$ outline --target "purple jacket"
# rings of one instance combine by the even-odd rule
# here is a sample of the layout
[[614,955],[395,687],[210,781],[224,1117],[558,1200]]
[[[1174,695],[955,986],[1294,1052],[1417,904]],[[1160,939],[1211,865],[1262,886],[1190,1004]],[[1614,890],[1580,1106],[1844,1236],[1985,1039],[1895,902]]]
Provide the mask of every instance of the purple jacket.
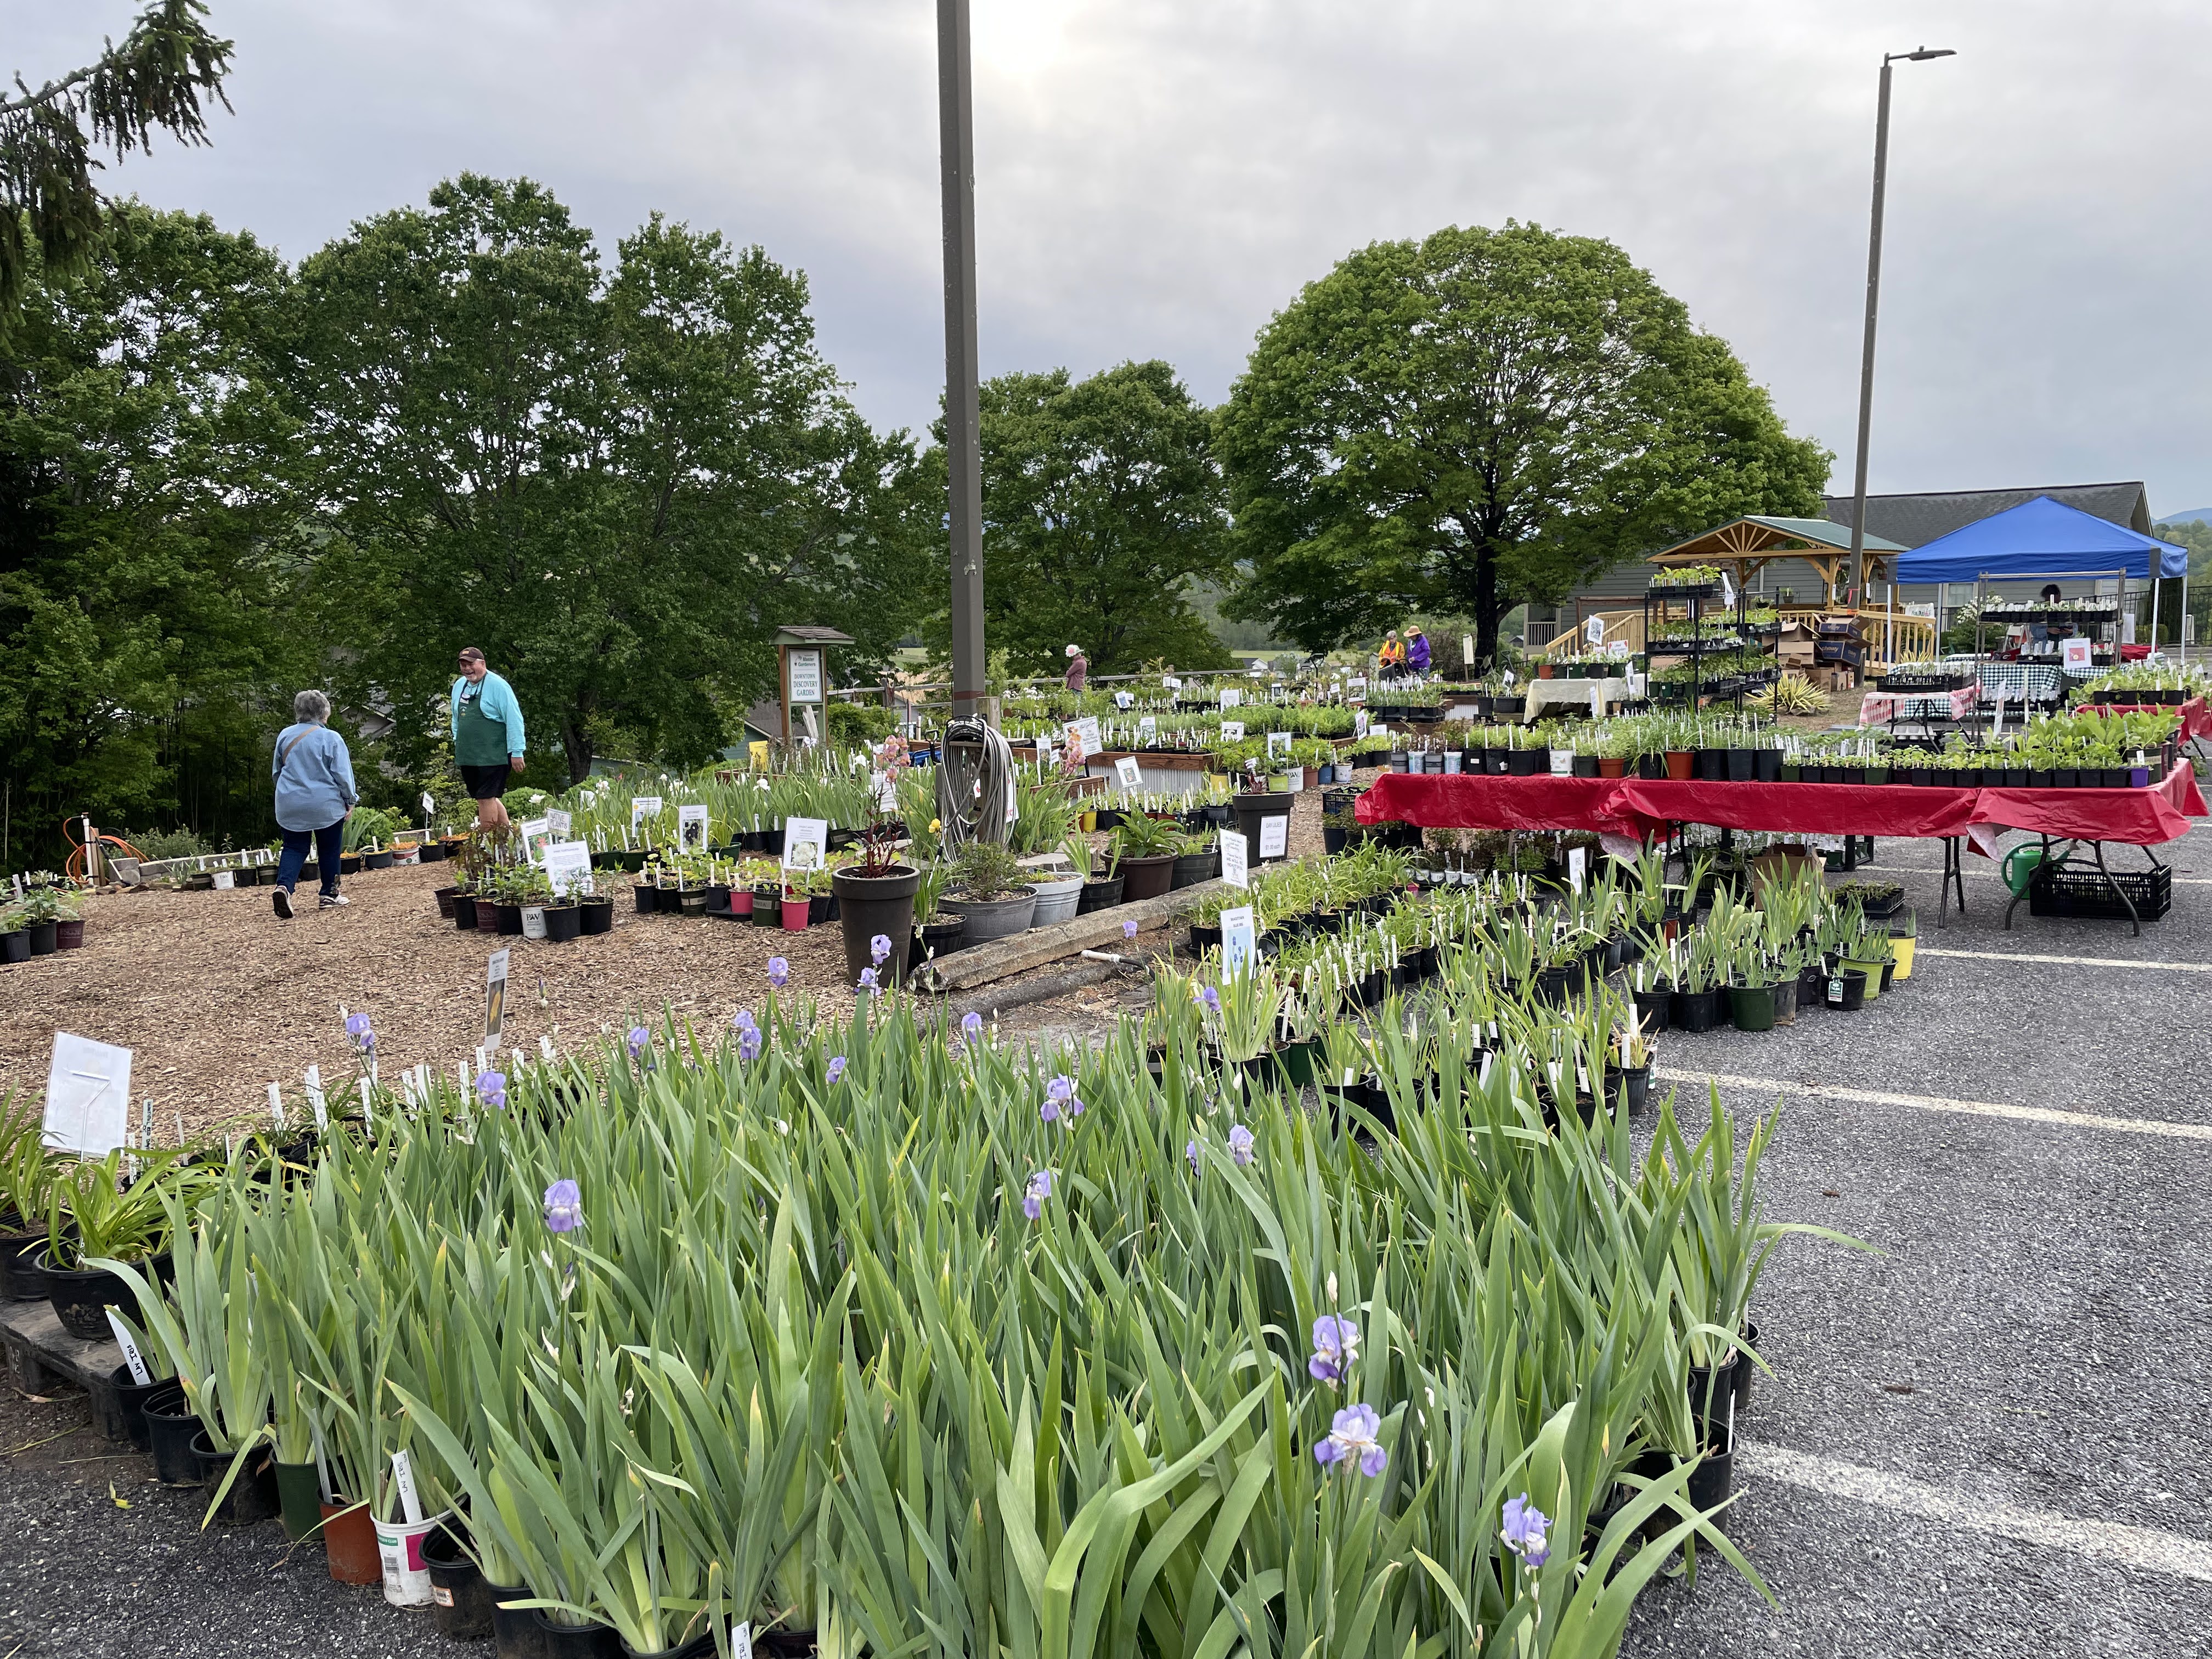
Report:
[[1410,672],[1418,674],[1426,672],[1431,666],[1431,653],[1426,635],[1416,635],[1407,643],[1407,665]]

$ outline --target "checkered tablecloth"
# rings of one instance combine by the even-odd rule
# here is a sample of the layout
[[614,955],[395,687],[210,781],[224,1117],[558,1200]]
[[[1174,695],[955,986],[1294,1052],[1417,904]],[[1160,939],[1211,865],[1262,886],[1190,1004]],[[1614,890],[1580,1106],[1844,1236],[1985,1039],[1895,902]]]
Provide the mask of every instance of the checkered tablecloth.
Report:
[[2025,701],[2052,702],[2062,696],[2063,676],[2057,665],[2019,663],[1985,663],[1978,665],[1978,678],[1984,702],[1993,702],[2000,695],[2008,703],[2018,704]]

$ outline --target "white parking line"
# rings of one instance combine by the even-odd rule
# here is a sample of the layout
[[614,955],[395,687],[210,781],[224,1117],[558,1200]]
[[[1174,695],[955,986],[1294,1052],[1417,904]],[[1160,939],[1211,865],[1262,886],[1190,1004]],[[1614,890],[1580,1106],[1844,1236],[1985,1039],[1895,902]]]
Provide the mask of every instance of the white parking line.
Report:
[[2212,963],[2186,963],[2149,959],[2105,958],[2059,955],[2044,955],[2003,951],[1978,951],[1923,946],[1917,947],[1917,956],[2061,965],[2144,969],[2212,973]]
[[1763,1443],[1743,1442],[1736,1449],[1736,1469],[1819,1493],[2149,1572],[2212,1583],[2212,1543],[2171,1533],[1996,1501],[1981,1500],[1875,1469]]
[[1834,1085],[1656,1067],[1655,1074],[1662,1080],[1680,1083],[1711,1084],[1778,1096],[1793,1095],[1861,1103],[2002,1118],[2212,1142],[2212,1125],[2109,1116],[2001,1103],[1980,1102],[1850,1088]]

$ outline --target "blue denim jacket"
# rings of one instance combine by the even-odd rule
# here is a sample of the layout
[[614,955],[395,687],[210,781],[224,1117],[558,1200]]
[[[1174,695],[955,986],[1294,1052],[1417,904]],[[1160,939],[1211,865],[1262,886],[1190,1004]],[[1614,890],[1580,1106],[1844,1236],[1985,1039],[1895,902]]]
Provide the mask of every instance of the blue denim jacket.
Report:
[[280,734],[272,753],[272,776],[275,787],[275,814],[281,827],[292,831],[309,831],[329,827],[341,820],[357,801],[357,791],[346,744],[336,732],[321,725],[293,725]]

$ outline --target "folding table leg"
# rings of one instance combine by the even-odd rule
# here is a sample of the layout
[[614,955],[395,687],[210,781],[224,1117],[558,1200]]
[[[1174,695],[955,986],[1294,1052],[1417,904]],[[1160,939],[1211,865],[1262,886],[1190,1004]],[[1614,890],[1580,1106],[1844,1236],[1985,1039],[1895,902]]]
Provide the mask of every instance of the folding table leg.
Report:
[[2134,936],[2141,937],[2140,918],[2130,899],[2106,866],[2102,852],[2102,842],[2090,842],[2100,876],[2130,915]]

